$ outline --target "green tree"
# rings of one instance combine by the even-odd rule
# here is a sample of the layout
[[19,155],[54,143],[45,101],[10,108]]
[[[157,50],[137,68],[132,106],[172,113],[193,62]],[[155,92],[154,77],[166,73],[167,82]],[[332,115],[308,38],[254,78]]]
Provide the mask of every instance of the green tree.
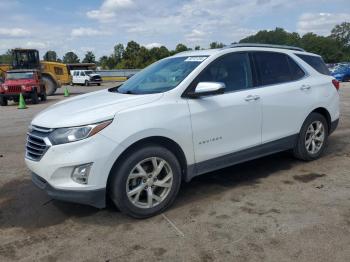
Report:
[[199,45],[195,46],[194,50],[195,49],[196,50],[200,50],[201,48]]
[[123,52],[123,57],[121,63],[117,66],[122,68],[129,69],[138,68],[139,64],[142,59],[140,57],[141,46],[137,43],[134,41],[130,41],[129,43],[128,41],[124,54]]
[[122,60],[125,50],[124,45],[120,43],[114,46],[114,56],[116,60],[116,63],[118,63]]
[[186,51],[190,50],[189,49],[187,46],[181,43],[179,43],[178,45],[177,43],[176,49],[175,47],[174,53],[178,53]]
[[65,64],[72,63],[80,63],[80,59],[78,57],[74,52],[70,51],[71,52],[67,52],[63,57],[63,63],[67,63]]
[[44,54],[43,59],[46,61],[55,61],[53,62],[57,61],[57,53],[54,51],[50,50],[48,51]]
[[12,52],[9,48],[9,50],[7,50],[5,54],[0,55],[0,64],[12,64]]
[[260,31],[254,35],[249,36],[240,40],[239,43],[255,43],[268,44],[287,45],[300,46],[300,35],[297,33],[291,33],[287,32],[282,28],[278,28],[278,26],[275,30],[271,30],[271,31],[264,30]]
[[335,26],[332,30],[331,33],[331,38],[332,38],[340,42],[344,45],[348,47],[350,46],[350,22],[344,22],[340,24]]
[[93,52],[91,51],[87,51],[84,58],[82,62],[85,63],[96,63],[95,56]]
[[306,33],[301,39],[301,47],[305,49],[306,51],[318,54],[322,56],[327,63],[333,63],[337,62],[342,61],[345,55],[346,55],[343,50],[344,47],[341,42],[338,41],[329,37],[319,36],[313,33]]
[[170,51],[164,46],[160,46],[162,47],[155,47],[149,50],[149,53],[150,59],[147,64],[152,63],[159,60],[169,56],[170,55]]
[[224,48],[223,47],[225,46],[223,43],[213,42],[211,43],[210,44],[210,49]]
[[103,69],[109,69],[107,65],[108,56],[103,56],[99,58],[98,65]]

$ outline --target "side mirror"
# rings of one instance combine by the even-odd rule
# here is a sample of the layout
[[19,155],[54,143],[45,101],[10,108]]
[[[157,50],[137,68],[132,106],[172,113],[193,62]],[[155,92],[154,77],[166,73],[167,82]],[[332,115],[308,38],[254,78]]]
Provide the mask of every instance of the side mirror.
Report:
[[198,98],[202,96],[214,95],[223,94],[226,88],[225,83],[219,82],[202,82],[198,83],[194,91],[194,92],[189,93],[188,96],[192,98]]

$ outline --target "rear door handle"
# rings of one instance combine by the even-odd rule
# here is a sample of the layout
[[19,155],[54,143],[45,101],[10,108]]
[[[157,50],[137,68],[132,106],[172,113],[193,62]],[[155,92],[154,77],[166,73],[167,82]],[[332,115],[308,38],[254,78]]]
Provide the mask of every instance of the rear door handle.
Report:
[[256,95],[248,95],[245,99],[245,101],[255,101],[260,99],[260,96]]
[[310,90],[311,89],[311,85],[303,85],[299,88],[302,90]]

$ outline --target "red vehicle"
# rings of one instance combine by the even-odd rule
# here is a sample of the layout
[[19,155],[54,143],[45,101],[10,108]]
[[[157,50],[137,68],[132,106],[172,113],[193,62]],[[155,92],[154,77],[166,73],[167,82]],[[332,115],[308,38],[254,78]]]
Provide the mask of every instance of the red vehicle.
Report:
[[46,101],[46,93],[45,86],[41,79],[40,72],[36,70],[20,69],[22,70],[13,70],[7,71],[5,81],[4,83],[0,85],[0,105],[5,107],[8,103],[8,100],[13,100],[18,103],[19,99],[19,95],[22,94],[25,99],[30,99],[34,105],[39,102],[39,97],[42,101]]

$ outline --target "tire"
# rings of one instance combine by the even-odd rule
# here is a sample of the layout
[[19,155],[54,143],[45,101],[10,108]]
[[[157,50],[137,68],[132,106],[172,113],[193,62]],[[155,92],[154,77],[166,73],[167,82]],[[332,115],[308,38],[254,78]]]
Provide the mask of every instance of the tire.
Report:
[[42,79],[45,85],[46,92],[47,96],[51,96],[52,95],[56,92],[57,88],[57,86],[55,82],[49,77],[47,76],[42,76]]
[[[179,162],[173,153],[165,148],[155,145],[150,145],[129,153],[122,161],[117,168],[112,171],[110,182],[108,186],[111,199],[120,211],[135,218],[145,218],[153,216],[163,211],[173,203],[178,193],[181,182],[181,168]],[[157,163],[158,167],[161,166],[160,173],[151,177],[155,169],[153,159]],[[136,188],[140,188],[139,193],[131,194]],[[136,177],[131,179],[130,174]],[[154,194],[150,197],[150,191]],[[138,164],[142,169],[137,168]],[[133,173],[137,170],[137,174]],[[145,171],[144,173],[139,170]],[[129,191],[129,197],[127,193]]]
[[8,101],[7,98],[0,96],[0,106],[7,106],[8,105]]
[[30,96],[31,98],[32,104],[38,104],[39,102],[39,97],[37,91],[33,91]]
[[40,97],[41,101],[46,101],[47,99],[47,97],[46,90],[44,89],[41,94]]
[[87,86],[89,86],[90,85],[88,80],[85,80],[85,81],[84,85]]
[[97,86],[101,86],[101,83],[97,83]]
[[[327,145],[329,132],[328,125],[327,121],[324,116],[315,112],[310,114],[304,122],[298,137],[298,140],[293,150],[294,156],[298,159],[305,161],[311,161],[320,158],[325,149]],[[322,143],[320,142],[321,138],[324,139]],[[319,132],[316,131],[319,130]]]

